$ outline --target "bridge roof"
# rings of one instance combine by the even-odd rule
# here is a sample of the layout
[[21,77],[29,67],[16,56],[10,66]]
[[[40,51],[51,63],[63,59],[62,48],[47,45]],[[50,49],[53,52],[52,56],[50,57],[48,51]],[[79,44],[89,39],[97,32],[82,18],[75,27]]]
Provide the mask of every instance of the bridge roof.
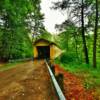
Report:
[[38,43],[39,42],[43,41],[49,44],[49,45],[53,44],[57,46],[58,46],[55,42],[42,38],[35,40],[34,44],[33,42],[34,45]]

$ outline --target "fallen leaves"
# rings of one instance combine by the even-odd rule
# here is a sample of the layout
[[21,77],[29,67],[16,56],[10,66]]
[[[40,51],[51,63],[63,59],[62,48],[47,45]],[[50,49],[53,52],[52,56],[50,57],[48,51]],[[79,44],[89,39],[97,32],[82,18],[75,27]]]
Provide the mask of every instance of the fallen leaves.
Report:
[[68,100],[94,100],[93,97],[92,92],[90,92],[86,91],[84,87],[81,82],[81,80],[74,75],[70,73],[67,71],[66,71],[58,65],[57,64],[53,65],[55,66],[55,72],[56,74],[61,73],[64,75],[64,93],[67,99]]

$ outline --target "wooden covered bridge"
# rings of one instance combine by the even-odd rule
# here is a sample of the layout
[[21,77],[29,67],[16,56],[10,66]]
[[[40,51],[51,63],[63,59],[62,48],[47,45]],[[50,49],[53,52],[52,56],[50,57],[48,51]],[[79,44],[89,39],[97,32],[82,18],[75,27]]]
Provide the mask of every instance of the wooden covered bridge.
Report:
[[53,60],[60,55],[61,55],[62,51],[58,45],[54,42],[50,41],[46,39],[41,38],[41,39],[36,40],[34,43],[34,58],[38,59],[36,58],[41,59],[47,58],[45,59],[48,59]]

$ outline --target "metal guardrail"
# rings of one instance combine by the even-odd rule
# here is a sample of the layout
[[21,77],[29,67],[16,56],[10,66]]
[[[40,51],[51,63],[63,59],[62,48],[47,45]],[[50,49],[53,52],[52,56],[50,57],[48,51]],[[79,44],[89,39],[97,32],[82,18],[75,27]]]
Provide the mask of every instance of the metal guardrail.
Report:
[[58,86],[58,82],[57,82],[53,73],[50,68],[50,67],[45,59],[45,62],[47,66],[48,70],[52,80],[57,93],[59,98],[59,100],[66,100],[66,99],[59,85]]
[[17,62],[22,62],[20,61],[24,62],[22,61],[28,61],[34,59],[32,58],[25,58],[21,59],[10,59],[9,61],[10,63]]

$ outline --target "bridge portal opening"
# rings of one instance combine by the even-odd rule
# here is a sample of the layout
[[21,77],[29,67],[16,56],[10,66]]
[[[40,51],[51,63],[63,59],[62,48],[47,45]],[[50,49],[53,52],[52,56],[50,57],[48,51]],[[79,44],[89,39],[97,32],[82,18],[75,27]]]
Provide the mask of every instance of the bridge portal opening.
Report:
[[38,55],[38,59],[49,59],[50,57],[50,46],[37,46]]

